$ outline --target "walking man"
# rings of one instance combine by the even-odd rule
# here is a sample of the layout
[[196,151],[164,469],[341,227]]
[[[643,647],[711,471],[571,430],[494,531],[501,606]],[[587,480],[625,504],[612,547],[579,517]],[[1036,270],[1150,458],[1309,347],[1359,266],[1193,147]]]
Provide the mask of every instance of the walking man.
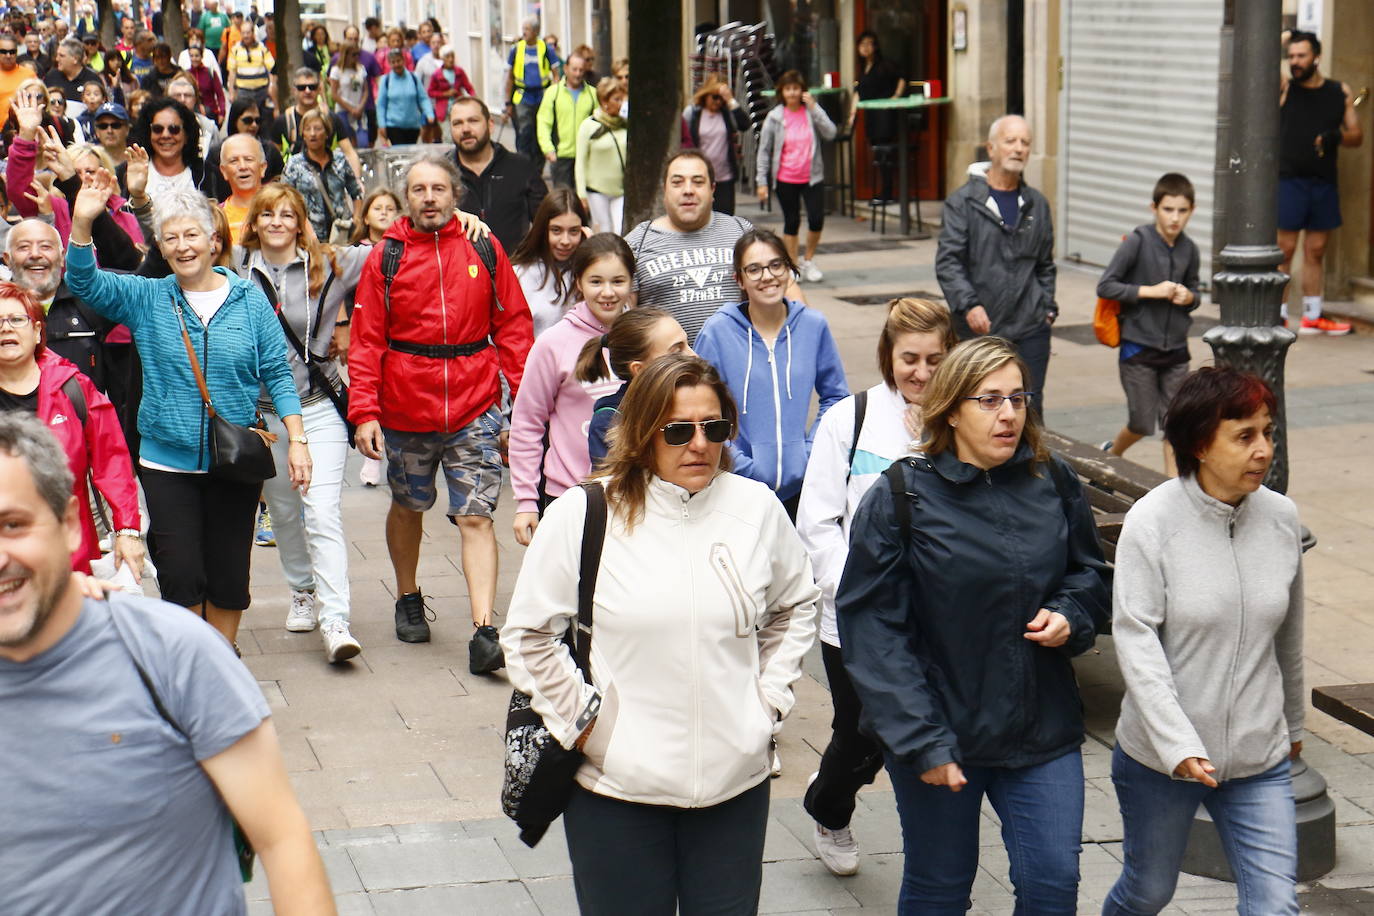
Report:
[[106,600],[87,597],[71,570],[71,554],[83,538],[74,481],[61,446],[37,417],[16,411],[0,413],[0,517],[6,519],[0,611],[0,771],[5,774],[5,816],[0,822],[5,910],[16,913],[243,913],[246,905],[230,815],[259,854],[276,912],[333,914],[335,905],[307,820],[291,788],[267,704],[253,676],[218,632],[181,607],[117,592]]
[[491,117],[487,105],[477,96],[463,96],[452,101],[448,117],[451,137],[463,182],[462,209],[477,216],[489,225],[506,250],[512,252],[524,237],[538,208],[547,193],[538,164],[491,141]]
[[[1363,136],[1355,110],[1349,85],[1325,78],[1319,70],[1321,42],[1313,33],[1293,31],[1286,54],[1292,79],[1283,80],[1281,90],[1278,225],[1278,243],[1285,257],[1281,269],[1289,273],[1300,233],[1304,233],[1302,260],[1303,312],[1299,334],[1349,335],[1352,325],[1322,316],[1323,259],[1330,233],[1342,224],[1337,183],[1337,156],[1340,146],[1359,147]],[[1284,324],[1288,320],[1284,305]]]
[[387,542],[396,578],[395,626],[398,639],[409,643],[429,641],[428,610],[416,578],[424,514],[436,501],[435,478],[441,464],[447,485],[449,518],[458,528],[474,627],[490,627],[496,594],[498,553],[492,519],[502,482],[500,376],[504,375],[514,400],[533,338],[531,317],[521,288],[500,243],[493,240],[494,270],[487,266],[454,217],[463,182],[456,165],[445,157],[425,156],[409,166],[404,187],[410,216],[398,219],[368,257],[357,290],[348,363],[351,377],[350,418],[357,426],[356,441],[362,454],[377,460],[386,454],[392,501],[386,524]]
[[522,38],[513,47],[508,57],[508,67],[506,83],[507,115],[512,118],[517,132],[516,139],[517,151],[527,156],[532,162],[542,163],[543,159],[536,137],[536,120],[544,92],[554,81],[554,69],[562,66],[562,62],[555,49],[538,37],[539,19],[532,17],[522,22]]
[[555,186],[574,188],[577,136],[581,123],[595,111],[597,104],[595,90],[587,87],[583,79],[587,67],[585,58],[575,53],[568,60],[564,69],[564,77],[545,93],[539,108],[537,119],[537,133],[540,150],[550,165],[551,182]]
[[1043,414],[1044,386],[1050,354],[1051,326],[1057,315],[1053,228],[1048,200],[1024,181],[1023,173],[1030,156],[1032,136],[1029,124],[1022,117],[1008,114],[991,123],[988,138],[989,163],[972,163],[966,183],[947,198],[936,258],[936,276],[962,336],[993,334],[1015,343],[1031,372],[1032,404]]

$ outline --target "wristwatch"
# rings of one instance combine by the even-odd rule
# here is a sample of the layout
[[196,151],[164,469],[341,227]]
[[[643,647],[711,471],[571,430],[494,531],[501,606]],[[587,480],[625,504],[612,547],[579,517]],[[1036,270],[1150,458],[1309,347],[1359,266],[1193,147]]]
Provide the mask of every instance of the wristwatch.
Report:
[[299,436],[290,436],[288,440],[292,443],[304,444],[308,444],[308,438],[304,435]]

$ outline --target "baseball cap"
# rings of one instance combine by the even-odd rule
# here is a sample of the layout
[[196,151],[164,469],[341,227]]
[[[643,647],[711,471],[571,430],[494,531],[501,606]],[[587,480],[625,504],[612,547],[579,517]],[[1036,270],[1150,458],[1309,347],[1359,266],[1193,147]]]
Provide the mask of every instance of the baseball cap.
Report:
[[95,114],[96,118],[106,115],[113,116],[127,123],[129,120],[126,110],[123,106],[112,102],[108,102],[101,105],[97,110]]

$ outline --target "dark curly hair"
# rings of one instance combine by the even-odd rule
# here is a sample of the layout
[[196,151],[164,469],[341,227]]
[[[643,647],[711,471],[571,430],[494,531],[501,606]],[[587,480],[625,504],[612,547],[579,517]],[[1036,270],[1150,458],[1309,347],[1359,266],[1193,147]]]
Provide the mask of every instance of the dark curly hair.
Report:
[[130,143],[140,145],[152,155],[151,136],[151,126],[156,115],[169,108],[175,110],[181,122],[183,135],[185,142],[181,151],[181,158],[186,168],[195,168],[195,163],[199,157],[199,147],[200,131],[198,120],[191,111],[171,97],[164,96],[147,101],[142,108],[130,137]]

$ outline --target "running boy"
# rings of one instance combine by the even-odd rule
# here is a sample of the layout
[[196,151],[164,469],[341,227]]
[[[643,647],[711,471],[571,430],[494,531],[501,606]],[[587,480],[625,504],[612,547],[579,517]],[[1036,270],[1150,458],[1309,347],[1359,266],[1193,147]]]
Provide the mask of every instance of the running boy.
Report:
[[[1190,313],[1199,303],[1199,252],[1196,244],[1183,232],[1194,209],[1194,188],[1183,174],[1167,173],[1158,180],[1153,192],[1154,225],[1141,225],[1125,238],[1098,283],[1097,296],[1120,301],[1119,373],[1128,404],[1128,423],[1113,440],[1103,443],[1103,450],[1119,456],[1142,438],[1153,435],[1188,370],[1187,334],[1191,323]],[[1174,459],[1165,443],[1166,473],[1174,474]]]

